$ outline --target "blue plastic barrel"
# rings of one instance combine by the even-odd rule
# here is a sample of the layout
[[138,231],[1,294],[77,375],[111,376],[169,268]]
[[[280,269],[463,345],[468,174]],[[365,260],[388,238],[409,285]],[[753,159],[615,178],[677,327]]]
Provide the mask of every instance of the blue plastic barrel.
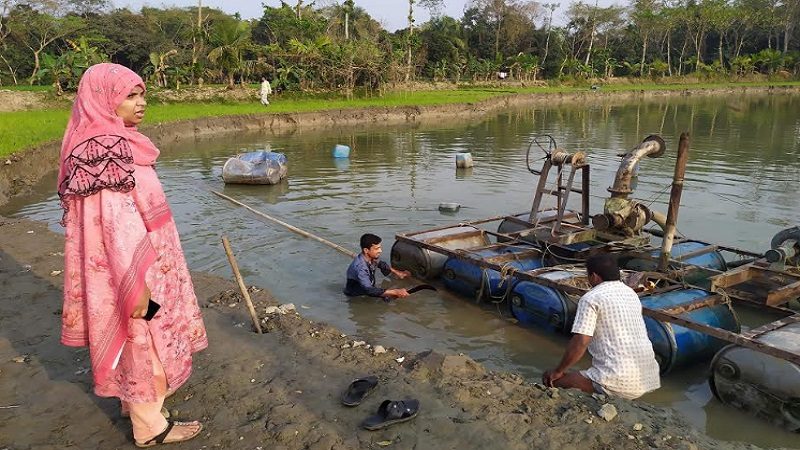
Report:
[[350,147],[346,145],[338,144],[336,145],[335,145],[332,152],[334,158],[349,158],[350,152]]
[[[511,313],[522,325],[562,333],[570,332],[577,307],[577,299],[573,299],[560,291],[531,281],[520,281],[513,289],[510,303]],[[583,275],[572,272],[558,270],[539,275],[552,280],[561,280],[576,277]]]
[[[725,271],[727,266],[723,256],[716,250],[690,257],[684,260],[681,255],[683,255],[703,249],[711,247],[710,244],[696,241],[686,241],[674,245],[671,251],[671,258],[684,263],[695,265],[700,267],[713,269],[721,271]],[[658,259],[661,254],[661,250],[655,250],[649,253],[655,260],[634,258],[625,262],[621,262],[622,268],[637,271],[651,271],[656,270],[658,263]],[[693,274],[686,277],[684,281],[694,284],[698,284],[705,281],[711,274],[707,272],[698,271]]]
[[[483,268],[469,260],[451,257],[445,262],[442,278],[447,288],[460,294],[472,298],[480,299],[502,298],[509,289],[516,282],[510,277],[502,277],[499,271]],[[507,265],[517,270],[532,270],[543,266],[541,252],[531,246],[508,246],[502,245],[480,250],[471,254],[480,259],[503,266]]]
[[[649,317],[644,317],[646,328],[662,373],[666,373],[675,368],[710,360],[718,350],[722,348],[726,343],[709,335],[667,322],[661,322]],[[720,304],[696,309],[680,314],[679,317],[710,326],[738,333],[740,329],[739,321],[729,304]],[[655,310],[672,308],[690,303],[695,300],[712,295],[707,291],[700,289],[683,289],[645,297],[641,300],[643,306]]]

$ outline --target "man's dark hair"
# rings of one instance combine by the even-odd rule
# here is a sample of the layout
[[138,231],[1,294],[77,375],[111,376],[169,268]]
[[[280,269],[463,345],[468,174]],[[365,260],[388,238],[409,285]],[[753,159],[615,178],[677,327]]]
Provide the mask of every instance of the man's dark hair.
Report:
[[361,236],[360,241],[360,245],[361,249],[370,249],[373,245],[380,244],[382,240],[379,236],[372,234],[367,233]]
[[616,281],[620,280],[620,270],[616,258],[607,253],[600,253],[589,257],[586,261],[587,275],[596,274],[604,281]]

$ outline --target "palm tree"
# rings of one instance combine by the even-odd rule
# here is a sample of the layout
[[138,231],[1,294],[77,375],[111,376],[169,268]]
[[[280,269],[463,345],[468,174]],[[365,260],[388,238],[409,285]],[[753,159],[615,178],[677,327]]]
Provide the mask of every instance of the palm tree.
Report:
[[244,49],[249,45],[250,39],[250,28],[248,23],[243,21],[224,21],[217,23],[211,35],[211,43],[212,49],[208,55],[208,60],[224,73],[228,81],[228,89],[234,88],[234,78],[236,73],[241,71],[243,66],[243,59],[242,54]]

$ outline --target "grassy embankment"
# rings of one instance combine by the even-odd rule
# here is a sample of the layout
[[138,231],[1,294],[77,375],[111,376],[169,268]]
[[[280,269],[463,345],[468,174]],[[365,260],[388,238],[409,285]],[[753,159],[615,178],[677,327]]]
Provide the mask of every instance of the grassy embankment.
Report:
[[[198,118],[261,113],[296,113],[314,111],[376,107],[426,106],[433,105],[477,102],[501,95],[518,94],[586,92],[587,87],[553,86],[538,87],[470,87],[448,90],[393,92],[380,97],[346,99],[340,96],[325,95],[294,97],[288,95],[275,97],[275,101],[267,108],[255,101],[238,103],[223,102],[201,103],[196,102],[168,104],[153,104],[148,107],[145,123],[158,123]],[[62,108],[0,113],[0,157],[61,138],[69,115],[69,109],[66,105]],[[608,92],[670,90],[778,86],[800,86],[800,82],[750,82],[742,83],[658,84],[628,84],[604,85],[601,90]]]

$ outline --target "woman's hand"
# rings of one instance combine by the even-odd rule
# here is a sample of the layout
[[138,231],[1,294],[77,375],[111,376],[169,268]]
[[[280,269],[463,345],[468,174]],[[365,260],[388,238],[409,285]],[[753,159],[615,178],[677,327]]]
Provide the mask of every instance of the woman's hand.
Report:
[[146,285],[139,300],[130,317],[133,318],[141,318],[145,316],[147,312],[148,308],[148,304],[151,297],[151,293],[148,287]]

